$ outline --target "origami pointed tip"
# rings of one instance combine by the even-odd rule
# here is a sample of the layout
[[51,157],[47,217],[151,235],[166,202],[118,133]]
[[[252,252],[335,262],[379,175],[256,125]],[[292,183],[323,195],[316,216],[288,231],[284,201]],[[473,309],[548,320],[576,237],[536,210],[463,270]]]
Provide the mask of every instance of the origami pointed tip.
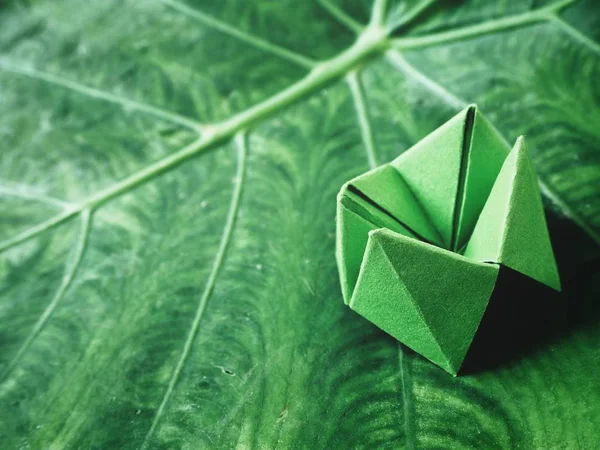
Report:
[[521,151],[527,147],[524,135],[520,135],[517,139],[514,146],[513,145],[513,149],[520,149]]
[[374,239],[376,239],[380,237],[381,235],[385,234],[387,230],[384,228],[377,228],[379,229],[374,229],[369,231],[368,234],[368,236]]
[[492,188],[494,181],[511,149],[504,141],[492,124],[482,115],[476,104],[471,104],[466,108],[464,118],[464,129],[458,187],[455,198],[455,207],[453,217],[453,227],[451,247],[454,251],[465,245],[474,227],[480,213]]
[[[473,123],[475,119],[474,119],[476,115],[481,114],[477,104],[468,104],[465,108],[455,115],[455,118],[460,118],[460,123],[462,124],[463,134],[465,130],[466,131],[471,132],[469,129]],[[465,126],[465,124],[466,123],[469,125]]]
[[338,196],[343,195],[345,191],[347,191],[350,184],[351,184],[352,180],[348,181],[342,185],[339,192],[338,191]]
[[464,254],[467,258],[500,263],[558,291],[561,289],[560,279],[550,240],[537,178],[524,137],[520,136],[510,152],[497,178],[491,193],[486,202]]

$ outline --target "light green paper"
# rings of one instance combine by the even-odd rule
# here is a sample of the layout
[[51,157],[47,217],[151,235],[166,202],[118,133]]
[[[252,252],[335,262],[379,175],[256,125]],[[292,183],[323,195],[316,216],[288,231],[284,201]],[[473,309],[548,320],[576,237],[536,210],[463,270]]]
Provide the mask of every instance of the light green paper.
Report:
[[522,136],[511,151],[493,127],[473,104],[465,109],[392,162],[370,171],[346,183],[337,197],[337,258],[344,300],[351,308],[406,345],[454,375],[458,373],[492,294],[500,265],[508,267],[560,291],[560,281],[551,246],[536,176]]
[[557,290],[561,288],[560,281],[551,246],[536,176],[526,146],[524,138],[520,137],[506,159],[472,234],[464,253],[466,257],[476,260],[498,262],[531,277]]

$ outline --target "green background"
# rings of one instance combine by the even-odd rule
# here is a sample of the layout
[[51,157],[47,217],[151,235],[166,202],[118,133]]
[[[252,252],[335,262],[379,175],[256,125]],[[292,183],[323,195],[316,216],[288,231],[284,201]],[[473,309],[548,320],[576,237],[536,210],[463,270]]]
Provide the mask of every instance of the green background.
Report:
[[[218,448],[595,448],[600,440],[599,252],[600,230],[600,4],[594,0],[572,2],[496,1],[265,1],[33,0],[1,2],[0,14],[0,447],[8,449]],[[540,178],[567,303],[571,309],[568,333],[503,366],[456,379],[415,355],[343,305],[334,255],[335,195],[345,181],[398,155],[473,101],[510,142],[524,133]]]

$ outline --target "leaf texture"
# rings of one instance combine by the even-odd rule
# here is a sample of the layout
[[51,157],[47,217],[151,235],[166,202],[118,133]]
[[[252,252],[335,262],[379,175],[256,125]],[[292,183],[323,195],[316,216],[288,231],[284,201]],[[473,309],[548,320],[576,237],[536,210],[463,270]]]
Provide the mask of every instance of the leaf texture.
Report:
[[[313,2],[136,0],[84,1],[13,0],[0,5],[0,444],[6,449],[21,448],[594,448],[600,437],[599,339],[598,272],[600,232],[600,47],[597,21],[600,11],[595,1],[483,2],[317,0]],[[548,221],[570,311],[564,333],[495,368],[452,379],[343,306],[334,256],[335,196],[344,181],[393,158],[473,101],[510,141],[525,133],[547,203]]]

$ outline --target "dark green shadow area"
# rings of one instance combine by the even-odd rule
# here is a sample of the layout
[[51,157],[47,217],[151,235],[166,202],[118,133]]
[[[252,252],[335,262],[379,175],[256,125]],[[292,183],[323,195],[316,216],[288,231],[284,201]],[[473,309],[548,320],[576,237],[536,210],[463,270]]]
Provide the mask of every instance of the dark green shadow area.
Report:
[[560,293],[514,270],[501,266],[495,288],[479,328],[465,359],[460,375],[472,375],[510,365],[543,348],[549,347],[581,329],[600,325],[600,278],[600,248],[587,234],[568,219],[546,210],[547,218],[551,239],[564,290]]

